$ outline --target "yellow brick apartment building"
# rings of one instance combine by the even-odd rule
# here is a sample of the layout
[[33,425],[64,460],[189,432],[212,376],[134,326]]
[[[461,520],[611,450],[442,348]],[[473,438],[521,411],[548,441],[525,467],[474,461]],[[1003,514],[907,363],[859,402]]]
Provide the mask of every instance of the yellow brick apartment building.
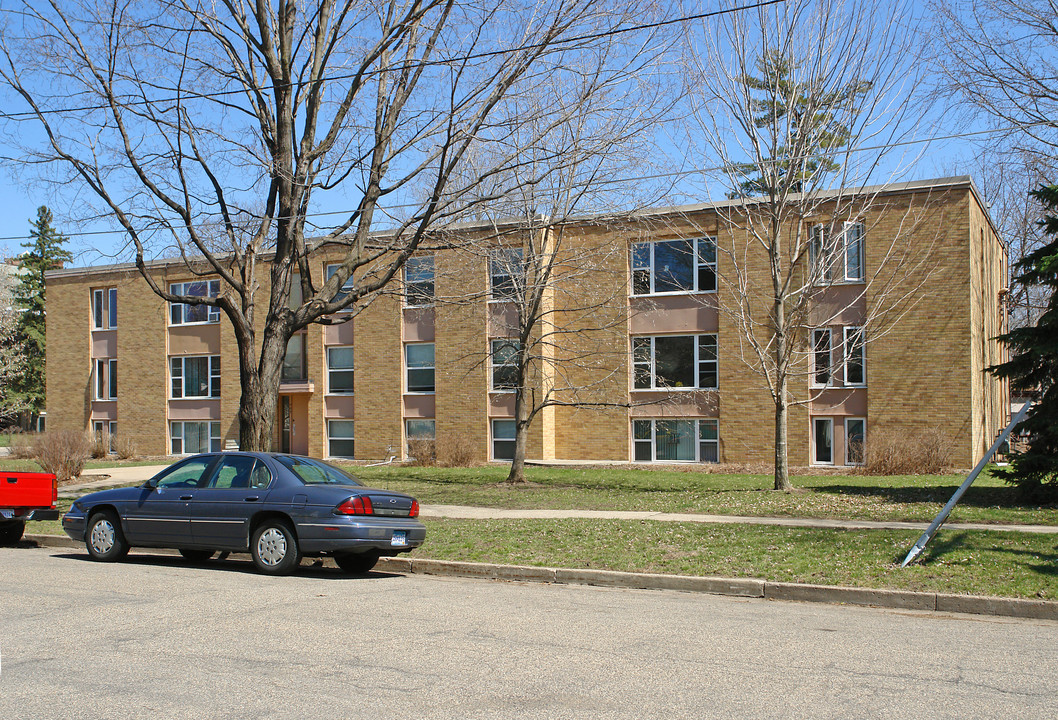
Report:
[[[791,378],[789,426],[790,462],[795,465],[859,465],[873,437],[913,438],[924,433],[940,433],[956,466],[972,466],[1008,420],[1007,387],[984,371],[1005,357],[995,337],[1005,329],[1006,250],[971,180],[959,177],[867,189],[872,201],[830,227],[836,241],[813,246],[813,263],[830,256],[825,286],[817,289],[803,332],[803,361]],[[731,221],[733,201],[637,213],[620,221],[568,223],[566,240],[615,247],[596,279],[614,290],[596,316],[619,328],[592,339],[602,360],[578,370],[608,402],[560,404],[538,414],[530,430],[529,459],[660,463],[769,462],[773,454],[773,405],[731,311],[731,277],[762,277],[766,262],[749,251],[746,229]],[[514,405],[509,372],[510,330],[509,271],[488,255],[442,250],[411,257],[399,285],[339,325],[312,325],[289,344],[276,411],[275,449],[323,457],[376,461],[407,458],[410,439],[458,439],[476,461],[509,459],[514,445]],[[141,455],[178,455],[231,447],[238,439],[239,376],[234,334],[220,313],[206,306],[171,305],[157,297],[132,265],[60,269],[47,274],[47,415],[50,428],[106,432],[131,441]],[[182,261],[149,263],[155,281],[181,294],[206,295],[223,291],[218,280],[191,275]],[[324,247],[314,251],[312,271],[322,282],[338,255]],[[598,290],[585,280],[590,271],[561,289],[565,298]],[[819,218],[801,218],[806,233],[824,236]],[[560,346],[552,363],[564,363]]]

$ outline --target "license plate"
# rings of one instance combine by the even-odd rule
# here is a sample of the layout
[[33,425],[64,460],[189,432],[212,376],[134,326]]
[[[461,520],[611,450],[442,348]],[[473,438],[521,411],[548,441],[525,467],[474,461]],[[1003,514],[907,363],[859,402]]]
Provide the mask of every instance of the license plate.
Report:
[[391,544],[393,546],[407,546],[407,536],[406,531],[394,531],[392,535]]

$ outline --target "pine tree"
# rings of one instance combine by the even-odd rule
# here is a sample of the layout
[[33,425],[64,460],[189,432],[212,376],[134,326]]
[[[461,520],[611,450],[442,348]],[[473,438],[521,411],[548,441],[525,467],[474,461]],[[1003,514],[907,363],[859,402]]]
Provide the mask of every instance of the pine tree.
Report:
[[16,304],[20,312],[16,327],[15,340],[21,347],[24,361],[21,370],[12,380],[11,387],[6,390],[10,401],[20,404],[36,415],[45,408],[45,317],[45,271],[61,267],[73,257],[63,246],[68,240],[52,227],[53,215],[48,207],[42,205],[38,208],[36,221],[31,221],[30,242],[23,244],[27,251],[20,256],[19,283],[14,292]]
[[1013,455],[1010,468],[1002,472],[1005,479],[1019,488],[1024,499],[1036,503],[1058,503],[1058,375],[1058,184],[1039,188],[1033,195],[1043,203],[1047,211],[1042,224],[1051,241],[1025,257],[1014,266],[1018,274],[1014,281],[1030,286],[1049,288],[1051,292],[1045,311],[1034,326],[1014,329],[999,337],[1011,350],[1012,357],[1008,362],[989,368],[993,374],[1010,379],[1013,387],[1038,394],[1037,403],[1016,430],[1028,433],[1028,449]]

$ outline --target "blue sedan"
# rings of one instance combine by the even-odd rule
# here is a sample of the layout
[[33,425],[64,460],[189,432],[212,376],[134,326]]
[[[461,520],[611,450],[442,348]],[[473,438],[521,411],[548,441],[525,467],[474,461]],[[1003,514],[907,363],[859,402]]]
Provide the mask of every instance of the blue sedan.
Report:
[[133,546],[175,548],[191,561],[205,561],[216,552],[250,552],[257,569],[267,574],[280,575],[294,572],[303,556],[332,556],[341,569],[353,573],[369,572],[381,556],[393,556],[422,545],[426,529],[418,519],[419,503],[406,494],[367,488],[343,470],[322,461],[300,456],[270,453],[228,452],[196,455],[177,462],[138,487],[110,489],[85,495],[74,502],[61,524],[72,539],[83,540],[92,559],[103,561],[120,561]]

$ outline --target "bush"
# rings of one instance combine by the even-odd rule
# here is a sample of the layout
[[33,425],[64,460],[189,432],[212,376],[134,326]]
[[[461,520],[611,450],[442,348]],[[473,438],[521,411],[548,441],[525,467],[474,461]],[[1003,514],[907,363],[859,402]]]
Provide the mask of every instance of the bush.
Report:
[[431,466],[436,465],[437,459],[437,453],[436,442],[431,439],[413,438],[408,440],[408,452],[413,464],[419,466]]
[[70,430],[43,433],[35,445],[34,457],[44,470],[55,475],[60,483],[66,482],[80,475],[91,452],[93,443],[85,433]]
[[449,436],[436,441],[436,459],[438,464],[444,467],[467,467],[472,464],[474,456],[472,443],[465,436]]
[[109,431],[105,430],[100,433],[95,433],[91,435],[91,457],[95,459],[100,459],[105,458],[110,454],[111,438]]
[[119,436],[115,439],[114,446],[114,450],[119,459],[126,460],[134,458],[137,456],[135,445],[131,439]]
[[866,448],[866,461],[863,472],[870,475],[892,475],[941,474],[950,469],[951,446],[947,439],[937,430],[929,430],[910,437],[902,433],[892,431],[874,432],[870,433]]
[[34,446],[37,439],[37,435],[21,433],[11,435],[10,450],[10,457],[17,459],[31,459],[35,457],[35,451]]

